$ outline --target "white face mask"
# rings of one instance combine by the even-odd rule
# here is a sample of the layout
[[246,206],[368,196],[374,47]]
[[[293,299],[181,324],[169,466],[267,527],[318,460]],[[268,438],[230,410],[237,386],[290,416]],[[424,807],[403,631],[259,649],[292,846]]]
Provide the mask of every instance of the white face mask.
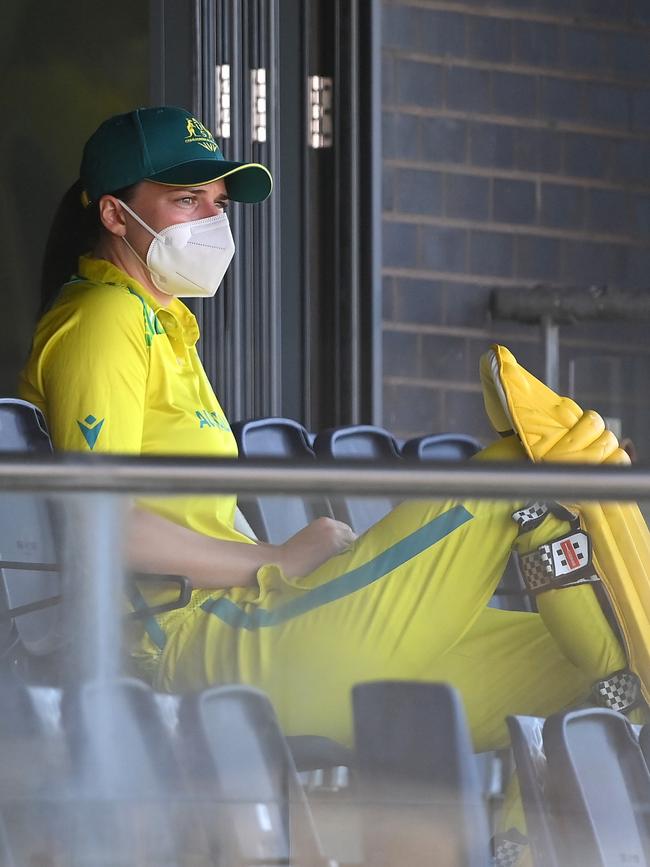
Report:
[[153,283],[160,291],[171,296],[184,297],[212,297],[216,292],[234,255],[235,247],[227,216],[223,214],[198,220],[175,224],[155,233],[126,203],[118,199],[122,205],[153,237],[147,253],[146,264],[124,236],[124,241],[149,272]]

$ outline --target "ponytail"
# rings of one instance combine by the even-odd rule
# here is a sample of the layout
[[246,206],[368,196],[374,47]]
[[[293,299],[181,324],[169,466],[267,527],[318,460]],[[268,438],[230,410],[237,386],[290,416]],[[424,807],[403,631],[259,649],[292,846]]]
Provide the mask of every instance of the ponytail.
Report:
[[[43,315],[52,305],[58,294],[62,285],[67,282],[77,270],[79,256],[92,250],[96,247],[103,229],[99,215],[98,205],[95,201],[84,207],[81,200],[82,186],[78,179],[64,194],[55,213],[47,240],[42,264],[40,292],[41,300],[39,316]],[[114,192],[113,194],[127,202],[131,199],[136,184]]]
[[41,302],[39,316],[47,311],[55,299],[61,287],[76,271],[79,256],[93,248],[98,241],[100,230],[100,224],[97,204],[93,203],[86,208],[81,204],[81,183],[78,179],[64,194],[55,213],[47,240],[43,260],[41,274]]

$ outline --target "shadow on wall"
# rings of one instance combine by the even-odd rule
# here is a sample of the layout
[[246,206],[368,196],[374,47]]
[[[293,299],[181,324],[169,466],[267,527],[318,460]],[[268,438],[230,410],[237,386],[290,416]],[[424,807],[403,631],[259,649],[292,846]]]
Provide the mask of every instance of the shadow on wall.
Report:
[[81,149],[89,134],[106,116],[148,103],[149,39],[148,5],[116,0],[109,5],[85,0],[68,0],[63,4],[43,4],[35,0],[5,0],[0,38],[3,87],[0,108],[4,128],[0,137],[0,168],[3,192],[0,202],[0,235],[2,242],[0,261],[4,314],[0,320],[0,394],[15,394],[17,374],[26,358],[39,304],[40,263],[50,222],[61,195],[77,177]]

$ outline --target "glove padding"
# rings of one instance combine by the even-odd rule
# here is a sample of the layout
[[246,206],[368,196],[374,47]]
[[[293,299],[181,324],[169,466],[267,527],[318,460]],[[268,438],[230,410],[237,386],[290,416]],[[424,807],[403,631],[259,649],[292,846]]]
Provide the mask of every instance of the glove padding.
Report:
[[[480,369],[486,410],[493,426],[501,434],[514,432],[532,462],[564,462],[629,465],[630,459],[599,414],[591,410],[585,412],[571,399],[559,396],[519,365],[506,347],[495,345],[482,357]],[[650,698],[650,533],[637,505],[629,503],[589,502],[577,506],[566,504],[579,515],[582,528],[591,536],[594,553],[594,563],[620,629],[629,668],[639,676],[646,701]],[[561,646],[576,641],[577,633],[594,638],[568,655],[590,674],[599,669],[606,657],[616,657],[613,633],[610,640],[604,614],[601,623],[593,620],[593,606],[585,605],[586,595],[594,593],[591,585],[564,590],[551,591],[538,597],[538,604],[549,629],[556,637]],[[592,612],[589,627],[571,634],[571,621],[578,626],[589,608]],[[568,604],[575,606],[569,618],[561,608]],[[602,676],[610,675],[611,671],[603,671]],[[610,650],[603,655],[603,646]]]

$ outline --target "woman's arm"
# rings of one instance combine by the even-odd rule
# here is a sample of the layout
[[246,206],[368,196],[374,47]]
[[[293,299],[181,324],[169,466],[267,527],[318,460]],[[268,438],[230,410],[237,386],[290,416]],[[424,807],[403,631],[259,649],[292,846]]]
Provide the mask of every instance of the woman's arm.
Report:
[[281,545],[262,543],[250,544],[217,539],[195,532],[148,511],[136,507],[130,515],[126,539],[126,555],[129,566],[136,571],[163,574],[178,574],[187,576],[196,588],[215,589],[254,585],[257,571],[264,564],[274,563],[279,565],[288,578],[308,574],[336,554],[348,549],[356,537],[347,525],[329,518],[319,518]]

